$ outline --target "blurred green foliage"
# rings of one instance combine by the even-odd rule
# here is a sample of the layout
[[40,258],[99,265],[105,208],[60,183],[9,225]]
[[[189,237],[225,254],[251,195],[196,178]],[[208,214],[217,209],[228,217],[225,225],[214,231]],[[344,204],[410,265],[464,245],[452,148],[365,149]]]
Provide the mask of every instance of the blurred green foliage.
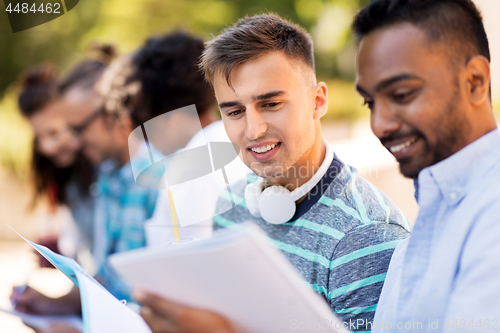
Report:
[[209,0],[82,0],[72,11],[57,19],[37,27],[16,33],[11,32],[5,9],[0,6],[0,94],[3,94],[25,68],[43,62],[52,62],[64,70],[80,59],[84,54],[85,47],[92,41],[115,43],[123,53],[129,52],[141,45],[147,37],[153,34],[159,34],[175,29],[186,29],[207,39],[218,33],[226,26],[234,22],[240,17],[261,13],[274,12],[303,26],[312,34],[315,44],[317,71],[320,79],[325,80],[337,78],[352,81],[354,73],[355,46],[350,33],[349,26],[353,16],[360,6],[369,0],[235,0],[229,1]]
[[4,97],[0,105],[0,162],[23,174],[28,164],[32,140],[29,128],[16,109],[16,81],[22,71],[30,66],[44,62],[56,64],[62,72],[85,56],[85,49],[88,44],[95,41],[116,44],[122,53],[130,52],[142,44],[148,36],[178,29],[188,30],[208,40],[226,26],[246,15],[274,12],[303,26],[311,33],[315,44],[317,77],[329,85],[330,104],[325,120],[344,119],[354,119],[368,114],[361,106],[361,100],[357,95],[353,86],[356,46],[349,29],[352,17],[361,6],[368,4],[368,0],[145,0],[80,0],[79,4],[67,14],[40,26],[12,34],[4,7],[0,4],[0,97]]
[[328,111],[322,118],[322,121],[351,120],[369,116],[369,109],[365,106],[363,106],[363,98],[358,95],[357,91],[353,87],[355,86],[352,82],[337,80],[327,80],[326,82],[328,89],[328,98],[329,102]]
[[13,89],[9,89],[0,103],[0,165],[6,167],[7,170],[13,171],[18,178],[26,180],[30,172],[31,150],[33,139],[30,125],[24,118],[20,116],[17,107],[17,95]]

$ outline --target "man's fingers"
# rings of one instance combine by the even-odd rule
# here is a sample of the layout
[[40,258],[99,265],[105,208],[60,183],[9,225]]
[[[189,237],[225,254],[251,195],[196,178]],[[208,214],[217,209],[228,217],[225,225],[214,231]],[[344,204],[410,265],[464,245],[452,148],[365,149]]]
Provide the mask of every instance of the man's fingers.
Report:
[[133,296],[136,300],[144,306],[151,308],[155,312],[169,318],[172,318],[174,322],[176,317],[183,311],[183,307],[177,304],[171,302],[161,297],[154,294],[149,293],[139,289],[133,292]]
[[176,304],[156,295],[140,290],[136,290],[133,295],[136,300],[140,302],[144,306],[140,314],[154,333],[181,333],[217,332],[234,333],[235,331],[229,322],[223,317],[217,314],[207,310],[191,308]]
[[162,316],[149,307],[145,306],[142,309],[140,314],[152,331],[154,333],[173,333],[177,332],[177,328],[175,324],[170,321],[169,318]]

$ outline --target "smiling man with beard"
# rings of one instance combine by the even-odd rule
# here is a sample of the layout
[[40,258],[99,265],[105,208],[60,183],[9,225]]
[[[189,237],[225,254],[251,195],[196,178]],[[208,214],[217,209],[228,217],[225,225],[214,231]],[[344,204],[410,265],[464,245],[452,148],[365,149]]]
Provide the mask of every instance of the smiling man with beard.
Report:
[[415,180],[416,196],[420,209],[412,235],[398,246],[393,256],[372,328],[377,332],[408,331],[488,330],[499,327],[500,313],[500,261],[498,257],[500,250],[500,137],[492,110],[490,87],[490,58],[488,42],[480,14],[471,0],[374,0],[354,19],[353,28],[361,42],[358,59],[357,88],[371,111],[371,128],[382,143],[398,160],[402,174]]

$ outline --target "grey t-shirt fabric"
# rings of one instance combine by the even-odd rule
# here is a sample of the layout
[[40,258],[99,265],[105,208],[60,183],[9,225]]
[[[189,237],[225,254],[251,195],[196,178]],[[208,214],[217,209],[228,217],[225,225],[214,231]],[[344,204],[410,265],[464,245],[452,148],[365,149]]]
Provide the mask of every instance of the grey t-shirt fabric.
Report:
[[[328,187],[322,186],[323,192],[310,209],[296,220],[280,225],[274,225],[251,215],[244,200],[244,191],[247,184],[256,180],[257,176],[253,174],[232,188],[231,195],[226,191],[221,194],[218,203],[218,209],[230,209],[214,218],[214,230],[245,222],[252,221],[265,231],[275,246],[282,251],[287,258],[314,290],[324,297],[332,309],[348,326],[351,331],[367,331],[366,322],[372,322],[393,251],[399,242],[409,236],[409,221],[388,197],[370,183],[358,175],[356,169],[340,163],[340,168]],[[231,197],[239,204],[232,208]]]

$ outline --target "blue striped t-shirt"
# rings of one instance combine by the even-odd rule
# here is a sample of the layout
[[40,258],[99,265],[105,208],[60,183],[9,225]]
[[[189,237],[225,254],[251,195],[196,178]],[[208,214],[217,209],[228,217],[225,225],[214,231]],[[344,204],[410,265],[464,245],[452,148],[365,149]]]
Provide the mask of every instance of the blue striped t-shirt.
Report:
[[[225,227],[248,221],[253,221],[266,232],[275,246],[281,250],[312,288],[323,296],[333,310],[348,326],[351,331],[366,331],[366,322],[372,322],[392,254],[397,244],[408,236],[409,224],[407,219],[388,197],[370,183],[359,176],[354,168],[343,164],[335,157],[327,173],[310,194],[297,208],[298,212],[291,221],[281,225],[273,225],[251,215],[243,201],[237,206],[214,218],[214,229]],[[257,179],[253,174],[247,181],[242,181],[239,186],[231,187],[233,198],[243,197],[246,184]],[[230,195],[226,192],[221,194],[218,202],[219,208],[225,209],[230,204]]]

